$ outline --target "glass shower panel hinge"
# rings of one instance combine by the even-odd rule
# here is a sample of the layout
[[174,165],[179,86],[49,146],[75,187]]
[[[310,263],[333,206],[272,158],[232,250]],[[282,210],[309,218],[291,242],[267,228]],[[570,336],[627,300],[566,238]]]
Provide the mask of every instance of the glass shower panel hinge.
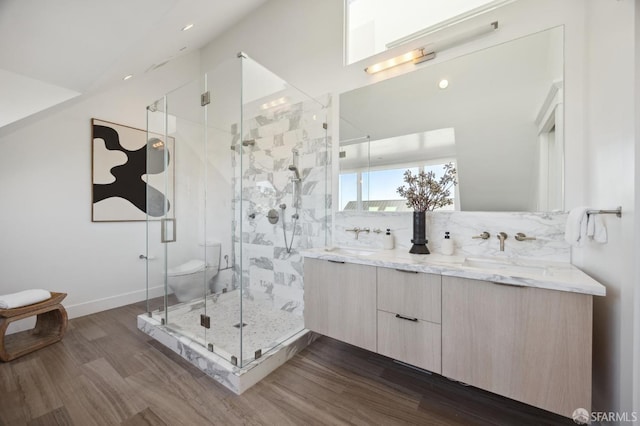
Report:
[[210,102],[210,92],[208,91],[201,94],[201,106],[205,106],[209,104]]
[[238,364],[238,360],[236,356],[231,356],[231,363],[235,366],[239,365]]
[[210,329],[210,317],[203,314],[201,314],[200,317],[200,322],[201,326],[205,328]]
[[214,352],[214,347],[212,343],[209,343],[207,347],[209,352]]
[[256,360],[260,358],[261,358],[262,354],[262,350],[260,349],[256,351],[255,352],[255,358]]
[[325,121],[323,124],[323,129],[327,130],[328,129],[328,125]]

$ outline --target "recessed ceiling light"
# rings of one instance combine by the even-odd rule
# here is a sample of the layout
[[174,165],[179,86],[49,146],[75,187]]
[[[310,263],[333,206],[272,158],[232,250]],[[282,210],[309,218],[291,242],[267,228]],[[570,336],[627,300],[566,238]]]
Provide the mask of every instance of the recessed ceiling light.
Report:
[[447,88],[449,84],[448,80],[444,79],[442,79],[439,83],[438,85],[440,89],[445,89]]
[[123,80],[125,80],[125,81],[130,79],[134,76],[131,74],[125,76],[124,75]]
[[182,31],[186,31],[192,29],[194,26],[194,24],[189,24],[185,26],[180,30]]

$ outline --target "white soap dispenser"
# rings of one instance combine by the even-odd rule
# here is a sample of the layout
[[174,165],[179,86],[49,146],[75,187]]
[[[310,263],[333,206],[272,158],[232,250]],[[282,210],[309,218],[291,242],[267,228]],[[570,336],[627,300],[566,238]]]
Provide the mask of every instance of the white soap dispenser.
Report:
[[454,243],[452,239],[450,237],[450,233],[447,231],[442,242],[442,250],[441,250],[444,255],[452,255],[454,252]]
[[389,228],[387,228],[385,236],[384,234],[383,245],[383,249],[387,250],[394,249],[394,237],[391,233]]

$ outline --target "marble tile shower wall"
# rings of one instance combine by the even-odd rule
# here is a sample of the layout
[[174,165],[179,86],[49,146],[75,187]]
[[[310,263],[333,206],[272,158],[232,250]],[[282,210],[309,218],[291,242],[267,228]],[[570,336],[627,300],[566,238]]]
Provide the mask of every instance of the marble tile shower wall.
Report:
[[[285,110],[265,113],[244,121],[244,133],[242,140],[255,139],[255,145],[243,147],[241,177],[239,171],[239,155],[234,155],[234,208],[233,234],[236,258],[233,285],[237,289],[242,274],[243,296],[254,300],[271,300],[273,308],[286,310],[299,315],[303,314],[303,262],[300,251],[305,249],[326,246],[326,234],[331,228],[331,199],[326,190],[330,188],[331,152],[331,141],[323,126],[330,107],[330,96],[326,95],[320,102],[328,107],[321,109],[315,101],[307,101],[294,104]],[[296,212],[293,196],[292,172],[288,168],[294,161],[294,154],[302,180],[297,220],[291,252],[287,252],[282,226],[286,228],[287,242],[291,244],[294,221],[291,216]],[[272,208],[281,216],[276,224],[270,224],[267,215]],[[234,144],[240,140],[240,135],[235,131]],[[286,205],[284,212],[280,207],[281,203]],[[241,252],[242,262],[237,262]],[[240,251],[240,237],[243,245]]]
[[[493,212],[436,212],[427,214],[427,235],[430,252],[440,253],[445,231],[450,233],[455,245],[455,255],[468,256],[513,256],[552,261],[570,262],[570,246],[564,240],[564,235],[567,213]],[[386,212],[338,212],[335,216],[335,227],[332,245],[346,247],[372,248],[383,249],[383,233],[361,233],[356,241],[353,233],[345,230],[355,227],[385,230],[390,227],[395,237],[395,245],[398,250],[410,250],[412,234],[412,213]],[[508,234],[504,252],[499,251],[499,241],[496,236],[500,231]],[[520,232],[537,240],[518,241],[513,237]],[[471,238],[486,231],[492,236],[487,240]]]

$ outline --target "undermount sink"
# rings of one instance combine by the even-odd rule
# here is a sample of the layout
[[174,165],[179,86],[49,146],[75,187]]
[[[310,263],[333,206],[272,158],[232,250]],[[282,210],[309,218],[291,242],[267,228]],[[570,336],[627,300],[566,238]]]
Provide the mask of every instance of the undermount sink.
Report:
[[347,255],[356,256],[368,256],[376,253],[376,251],[363,249],[353,248],[348,248],[334,247],[336,248],[325,249],[325,251],[331,253]]
[[471,258],[473,257],[465,259],[462,265],[466,267],[495,270],[495,269],[504,270],[505,272],[524,273],[539,275],[547,275],[547,267],[540,265],[518,263],[506,259],[484,258]]

